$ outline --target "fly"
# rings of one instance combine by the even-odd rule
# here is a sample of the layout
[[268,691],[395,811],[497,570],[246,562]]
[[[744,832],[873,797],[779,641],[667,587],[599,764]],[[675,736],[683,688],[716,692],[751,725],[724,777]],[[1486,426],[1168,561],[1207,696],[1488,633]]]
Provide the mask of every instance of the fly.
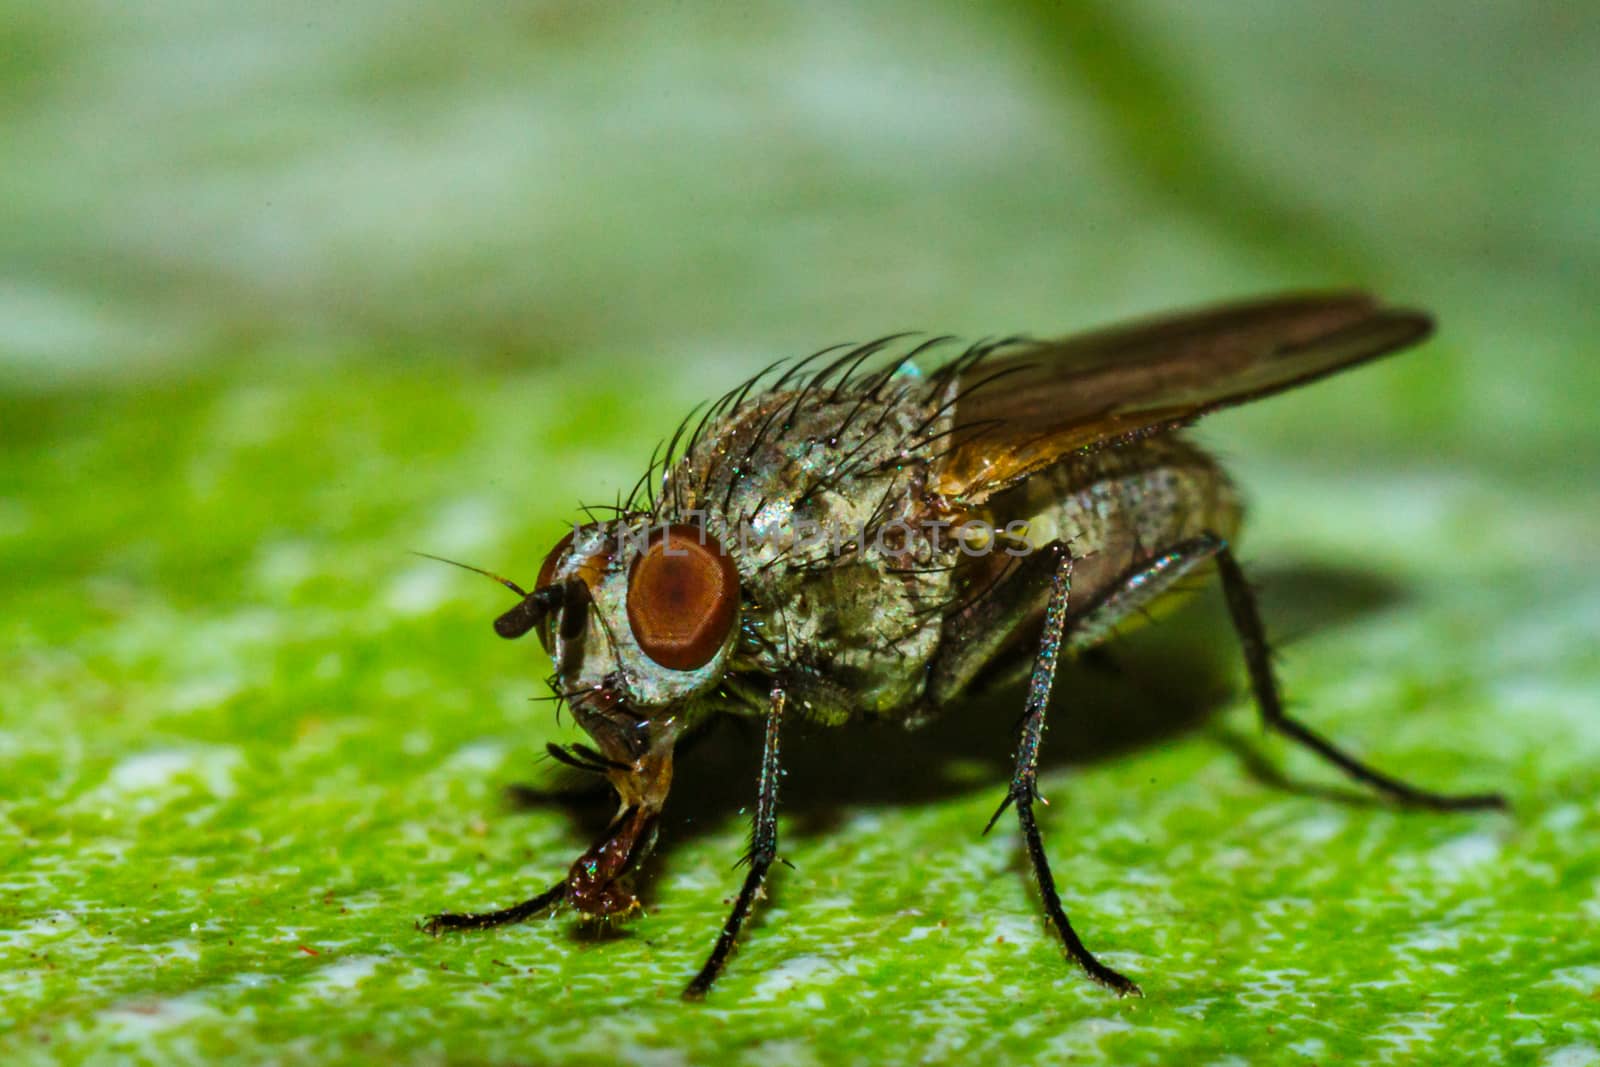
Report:
[[703,998],[725,966],[776,857],[782,726],[791,717],[830,727],[871,719],[918,726],[980,686],[1023,681],[1024,708],[1011,783],[990,825],[1014,808],[1045,911],[1073,961],[1093,980],[1123,996],[1141,991],[1082,944],[1064,912],[1035,818],[1038,755],[1058,666],[1209,567],[1219,576],[1262,722],[1396,803],[1440,810],[1504,808],[1497,794],[1447,795],[1419,789],[1361,762],[1284,712],[1256,602],[1230,547],[1241,518],[1240,500],[1223,470],[1180,432],[1207,413],[1272,395],[1421,342],[1433,329],[1427,314],[1384,306],[1363,293],[1289,295],[1183,313],[1048,342],[1013,340],[975,345],[930,371],[921,366],[945,338],[916,344],[893,338],[772,368],[730,390],[677,430],[623,506],[575,527],[547,555],[531,591],[491,574],[520,598],[494,625],[505,639],[535,632],[557,667],[552,682],[594,744],[555,750],[561,760],[605,777],[618,794],[618,812],[600,840],[546,892],[504,910],[431,916],[428,931],[503,926],[565,904],[593,918],[620,919],[640,907],[632,888],[671,786],[675,746],[720,714],[760,718],[765,726],[747,874],[719,938],[684,996]]

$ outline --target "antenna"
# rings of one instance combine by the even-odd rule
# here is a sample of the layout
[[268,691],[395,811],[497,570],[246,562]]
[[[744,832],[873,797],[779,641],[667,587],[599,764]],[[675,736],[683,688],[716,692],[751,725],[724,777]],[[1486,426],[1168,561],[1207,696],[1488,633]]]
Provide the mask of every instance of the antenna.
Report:
[[530,595],[518,585],[510,580],[478,567],[424,552],[412,551],[410,554],[444,563],[482,575],[489,578],[511,590],[520,597],[526,598]]

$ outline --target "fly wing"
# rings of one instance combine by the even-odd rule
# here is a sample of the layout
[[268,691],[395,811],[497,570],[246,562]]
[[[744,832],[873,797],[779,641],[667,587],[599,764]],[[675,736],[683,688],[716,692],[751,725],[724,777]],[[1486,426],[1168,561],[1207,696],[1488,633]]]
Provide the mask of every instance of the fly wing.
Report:
[[1416,343],[1431,333],[1432,320],[1422,312],[1384,307],[1369,295],[1358,293],[1292,295],[1202,309],[1015,348],[963,369],[957,379],[952,445],[935,466],[933,488],[942,494],[975,503],[1072,453],[1111,446],[1179,428],[1212,411],[1264,397],[1306,383]]

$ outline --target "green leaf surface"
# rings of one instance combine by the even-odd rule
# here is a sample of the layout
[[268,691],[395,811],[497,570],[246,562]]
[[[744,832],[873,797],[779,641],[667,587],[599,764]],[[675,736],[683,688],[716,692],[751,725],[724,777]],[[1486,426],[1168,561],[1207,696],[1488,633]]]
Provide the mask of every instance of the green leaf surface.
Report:
[[[267,9],[232,3],[0,9],[0,840],[0,1061],[529,1063],[1600,1062],[1600,380],[1591,357],[1600,329],[1596,24],[1556,6],[1234,4],[753,6],[737,19],[714,7],[463,6],[420,3]],[[1088,944],[1142,983],[1145,998],[1119,1001],[1076,974],[1043,923],[1011,823],[979,834],[1002,793],[1020,698],[987,697],[923,731],[794,729],[786,747],[780,866],[729,970],[704,1005],[679,1001],[736,892],[759,751],[753,732],[722,729],[681,764],[641,918],[613,930],[584,930],[569,916],[434,940],[413,926],[432,911],[505,905],[545,888],[591,842],[605,805],[517,804],[509,787],[568,783],[542,751],[579,733],[540,698],[549,666],[535,646],[493,638],[504,591],[407,552],[424,549],[527,579],[582,502],[609,503],[687,408],[775,358],[904,328],[1050,333],[1211,297],[1352,282],[1439,314],[1441,337],[1418,353],[1207,424],[1252,504],[1242,553],[1262,591],[1294,712],[1382,767],[1434,788],[1506,791],[1511,815],[1441,815],[1389,809],[1255,725],[1225,614],[1211,595],[1117,645],[1113,675],[1077,665],[1062,677],[1046,745],[1044,830],[1069,913]]]

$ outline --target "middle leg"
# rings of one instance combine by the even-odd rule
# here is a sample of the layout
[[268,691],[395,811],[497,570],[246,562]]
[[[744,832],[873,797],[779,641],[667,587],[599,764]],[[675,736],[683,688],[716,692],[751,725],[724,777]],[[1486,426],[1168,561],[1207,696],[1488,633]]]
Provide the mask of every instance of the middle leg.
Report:
[[1041,634],[1030,678],[1013,775],[1008,793],[985,832],[1009,806],[1015,805],[1030,861],[1048,917],[1058,931],[1070,957],[1094,980],[1121,995],[1143,995],[1136,983],[1098,960],[1080,940],[1065,914],[1034,815],[1033,802],[1037,797],[1037,763],[1052,686],[1063,644],[1087,648],[1100,640],[1119,622],[1173,588],[1177,582],[1216,553],[1222,543],[1213,537],[1197,537],[1180,543],[1143,561],[1115,582],[1088,607],[1074,611],[1070,604],[1073,558],[1065,543],[1050,547],[1055,556]]

